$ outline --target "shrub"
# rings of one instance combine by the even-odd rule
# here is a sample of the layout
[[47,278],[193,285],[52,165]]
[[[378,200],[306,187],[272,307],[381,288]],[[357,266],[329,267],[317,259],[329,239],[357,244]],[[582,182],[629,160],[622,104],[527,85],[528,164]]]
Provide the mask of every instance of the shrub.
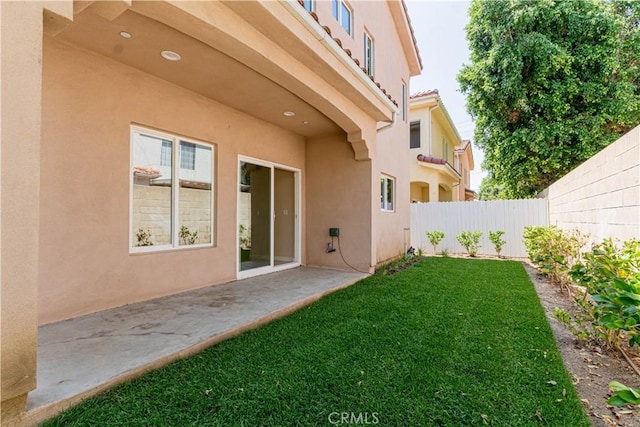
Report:
[[582,236],[578,230],[565,231],[554,226],[543,227],[535,226],[529,226],[525,228],[523,236],[526,249],[530,260],[540,269],[542,273],[548,275],[553,282],[569,289],[570,280],[568,273],[572,266],[579,260],[580,254],[580,249],[584,246],[587,235]]
[[196,243],[198,236],[198,230],[191,231],[187,226],[181,225],[179,232],[179,237],[180,245],[192,245]]
[[460,234],[455,237],[466,250],[471,257],[475,257],[477,253],[479,247],[479,240],[483,233],[479,231],[464,231]]
[[141,228],[139,228],[136,233],[137,245],[135,246],[153,246],[153,243],[151,239],[152,236],[149,230],[145,230]]
[[576,263],[570,271],[570,275],[579,285],[583,286],[592,301],[589,305],[583,305],[585,309],[591,312],[593,328],[605,338],[609,346],[617,347],[620,339],[623,334],[628,338],[630,347],[640,344],[640,240],[634,239],[617,246],[610,238],[601,243],[593,247],[591,251],[584,254],[583,262]]
[[430,243],[433,245],[434,249],[434,255],[436,254],[437,250],[437,245],[442,241],[445,236],[443,232],[439,231],[436,230],[431,232],[427,231],[425,233],[429,239]]
[[501,250],[504,245],[507,242],[500,237],[506,233],[503,231],[490,231],[489,234],[489,239],[494,245],[498,257],[500,257]]

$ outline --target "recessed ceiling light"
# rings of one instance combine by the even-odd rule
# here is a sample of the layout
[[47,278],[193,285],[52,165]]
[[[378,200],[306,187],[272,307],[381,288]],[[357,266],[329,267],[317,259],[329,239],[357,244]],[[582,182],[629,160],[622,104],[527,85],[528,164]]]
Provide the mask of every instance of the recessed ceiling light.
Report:
[[295,112],[289,111],[284,111],[283,114],[284,115],[288,117],[290,117],[295,116]]
[[173,51],[165,50],[161,52],[161,56],[165,59],[171,61],[179,61],[181,60],[181,56],[177,53]]
[[126,31],[122,31],[118,34],[122,37],[126,39],[128,39],[132,38],[132,34]]
[[303,121],[302,120],[302,124],[306,124],[304,125],[309,124],[309,121],[305,121],[307,120]]

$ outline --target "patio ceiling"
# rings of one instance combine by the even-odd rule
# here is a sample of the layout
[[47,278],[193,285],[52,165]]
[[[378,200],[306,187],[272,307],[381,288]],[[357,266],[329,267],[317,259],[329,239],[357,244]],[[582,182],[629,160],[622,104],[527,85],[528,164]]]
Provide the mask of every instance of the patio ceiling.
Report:
[[[87,49],[175,84],[282,128],[306,137],[339,133],[341,128],[311,105],[278,84],[227,55],[171,27],[129,9],[110,20],[88,8],[75,14],[74,20],[54,36],[58,40]],[[175,62],[169,61],[161,56],[161,51],[172,51],[179,54],[181,59]],[[123,31],[131,35],[129,39],[121,35]],[[283,115],[287,111],[294,112],[294,116]]]

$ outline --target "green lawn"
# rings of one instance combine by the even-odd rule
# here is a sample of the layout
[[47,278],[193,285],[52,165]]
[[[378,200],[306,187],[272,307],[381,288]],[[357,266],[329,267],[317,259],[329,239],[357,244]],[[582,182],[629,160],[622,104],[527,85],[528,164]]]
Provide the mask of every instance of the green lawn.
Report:
[[212,347],[203,352],[127,383],[65,412],[44,425],[157,426],[290,426],[364,424],[403,426],[527,425],[584,426],[590,425],[562,362],[534,289],[522,265],[518,262],[445,258],[429,258],[400,273],[386,277],[372,276],[289,316]]

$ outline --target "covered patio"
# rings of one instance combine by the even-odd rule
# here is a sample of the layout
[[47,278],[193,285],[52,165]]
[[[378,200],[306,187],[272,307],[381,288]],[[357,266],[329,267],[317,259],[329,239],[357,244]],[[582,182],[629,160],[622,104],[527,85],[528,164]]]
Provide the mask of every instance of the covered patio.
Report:
[[206,347],[304,307],[325,295],[352,284],[366,276],[361,273],[306,267],[292,269],[199,289],[128,305],[40,327],[38,331],[38,349],[37,388],[29,394],[27,418],[29,422],[37,423],[82,400],[143,373],[202,350]]

